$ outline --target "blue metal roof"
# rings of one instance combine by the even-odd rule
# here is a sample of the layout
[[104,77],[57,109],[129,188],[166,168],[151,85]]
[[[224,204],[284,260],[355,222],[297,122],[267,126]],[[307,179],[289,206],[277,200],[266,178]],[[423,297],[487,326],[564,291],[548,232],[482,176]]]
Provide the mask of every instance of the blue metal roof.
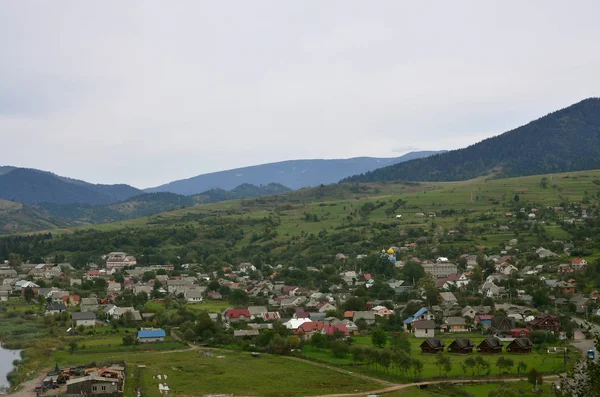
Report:
[[413,322],[414,318],[415,317],[409,316],[408,318],[404,320],[404,324],[409,324]]
[[416,318],[418,318],[419,317],[428,311],[429,310],[425,307],[423,307],[412,316]]
[[165,337],[166,335],[165,331],[161,329],[157,329],[159,330],[146,330],[138,331],[138,338],[154,338]]

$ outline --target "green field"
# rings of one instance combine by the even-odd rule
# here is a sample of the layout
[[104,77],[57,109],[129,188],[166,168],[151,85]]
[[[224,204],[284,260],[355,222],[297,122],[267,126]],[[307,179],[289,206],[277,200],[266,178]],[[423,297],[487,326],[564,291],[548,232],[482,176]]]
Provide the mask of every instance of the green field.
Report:
[[[548,354],[544,351],[540,353],[534,351],[530,354],[510,354],[503,351],[502,356],[512,359],[515,365],[508,373],[514,375],[518,375],[517,365],[521,360],[526,364],[528,370],[534,368],[541,372],[550,373],[562,373],[564,361],[562,355]],[[489,355],[477,353],[475,349],[472,355],[461,355],[444,352],[443,354],[450,358],[452,362],[452,370],[448,373],[448,377],[460,377],[481,376],[485,375],[469,369],[463,371],[462,364],[467,358],[480,356],[490,363],[490,376],[497,376],[502,374],[495,364],[500,355]],[[424,366],[421,378],[426,379],[438,377],[445,374],[435,365],[436,355],[422,354],[419,346],[425,340],[411,337],[411,358],[417,359],[423,362]],[[318,349],[307,345],[303,350],[303,354],[309,358],[339,366],[358,369],[362,367],[353,362],[351,357],[342,358],[334,357],[330,351],[325,349]],[[437,336],[445,342],[446,347],[457,337],[469,337],[476,346],[487,336],[472,334],[450,335],[446,334]],[[354,337],[353,346],[372,346],[370,337],[366,336]],[[366,371],[366,366],[362,371],[377,377],[376,374]],[[573,351],[573,355],[578,353]]]
[[[105,362],[109,360],[124,360],[128,365],[127,397],[133,396],[138,388],[143,396],[161,396],[158,390],[158,383],[167,383],[173,395],[196,395],[201,396],[208,393],[250,396],[298,396],[365,391],[379,389],[381,385],[346,374],[279,356],[264,355],[256,358],[245,352],[214,352],[214,357],[207,357],[199,350],[183,352],[118,353],[78,355],[62,354],[55,354],[54,358],[62,366],[91,362]],[[157,379],[157,375],[166,376],[166,381]]]

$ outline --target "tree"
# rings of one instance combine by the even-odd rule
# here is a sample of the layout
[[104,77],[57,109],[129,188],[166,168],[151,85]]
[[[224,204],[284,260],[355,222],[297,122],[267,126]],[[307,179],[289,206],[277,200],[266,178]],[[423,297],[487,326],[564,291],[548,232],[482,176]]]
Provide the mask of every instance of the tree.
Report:
[[391,338],[390,341],[393,350],[399,350],[403,351],[409,355],[411,350],[411,345],[407,335],[405,332],[395,332]]
[[445,373],[445,375],[452,370],[452,362],[449,357],[445,356],[443,353],[438,353],[437,357],[436,358],[435,364],[438,368],[439,372],[440,377],[443,369]]
[[188,328],[184,333],[183,335],[185,340],[188,341],[193,341],[196,337],[196,335],[192,328]]
[[543,383],[543,378],[541,374],[534,368],[532,368],[528,373],[527,378],[528,382],[532,384],[534,387],[534,391],[537,391],[537,387]]
[[474,358],[470,357],[464,361],[465,366],[471,369],[473,376],[475,373],[475,368],[477,364]]
[[512,199],[516,202],[514,203],[518,203],[520,201],[520,197],[519,194],[515,194],[514,198]]
[[242,307],[240,306],[245,306],[249,303],[249,298],[247,294],[244,290],[238,289],[236,289],[232,291],[230,299],[231,303],[235,306]]
[[518,362],[517,367],[518,374],[519,376],[522,371],[524,374],[527,369],[527,364],[525,362],[521,361]]
[[420,360],[414,359],[412,359],[411,362],[411,367],[412,367],[415,379],[417,379],[422,372],[423,370],[423,364]]
[[414,281],[415,283],[419,281],[425,274],[424,268],[421,264],[413,262],[409,262],[402,268],[402,272],[406,281],[410,283]]
[[128,346],[134,345],[136,343],[136,339],[135,335],[131,334],[126,334],[122,339],[123,345]]
[[75,341],[71,341],[68,345],[68,350],[72,355],[77,349],[77,343]]
[[497,359],[496,365],[501,373],[504,371],[505,372],[509,372],[510,368],[514,367],[514,361],[508,358],[502,356]]
[[32,288],[28,287],[24,289],[23,296],[26,302],[30,303],[35,298],[35,294]]
[[386,332],[383,329],[379,328],[374,328],[372,332],[371,338],[372,342],[373,345],[377,347],[382,348],[387,344],[388,337]]
[[331,350],[334,357],[339,358],[344,358],[348,355],[349,351],[349,346],[345,343],[341,341],[335,341],[331,343]]
[[[600,361],[586,358],[581,358],[579,362],[563,377],[557,382],[555,392],[557,397],[595,397],[600,389]],[[600,335],[596,335],[596,346],[600,346]]]

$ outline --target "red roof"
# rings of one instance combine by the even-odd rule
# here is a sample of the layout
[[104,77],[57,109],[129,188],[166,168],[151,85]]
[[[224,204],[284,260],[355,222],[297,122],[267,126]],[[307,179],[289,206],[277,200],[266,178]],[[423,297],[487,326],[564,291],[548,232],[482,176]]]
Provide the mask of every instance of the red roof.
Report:
[[310,317],[310,313],[308,312],[296,312],[295,316],[300,319],[301,318],[308,318]]
[[584,262],[584,258],[575,258],[574,260],[573,258],[572,264],[581,264],[582,262],[583,260]]
[[347,318],[353,318],[355,312],[353,311],[345,311],[344,313],[344,317]]
[[87,274],[90,275],[100,275],[100,271],[98,270],[88,270]]
[[347,328],[345,324],[340,324],[336,325],[326,325],[324,326],[325,332],[327,335],[334,335],[335,331],[339,331],[343,333],[345,336],[349,335],[348,329]]
[[371,274],[367,273],[362,276],[366,279],[367,279],[367,280],[372,278]]
[[283,286],[283,292],[289,292],[294,290],[298,288],[297,286]]
[[228,309],[226,313],[229,318],[239,318],[240,316],[244,316],[248,318],[252,317],[251,316],[248,309]]
[[294,331],[294,333],[299,334],[300,334],[317,331],[321,331],[324,327],[323,323],[319,322],[306,322],[302,324]]

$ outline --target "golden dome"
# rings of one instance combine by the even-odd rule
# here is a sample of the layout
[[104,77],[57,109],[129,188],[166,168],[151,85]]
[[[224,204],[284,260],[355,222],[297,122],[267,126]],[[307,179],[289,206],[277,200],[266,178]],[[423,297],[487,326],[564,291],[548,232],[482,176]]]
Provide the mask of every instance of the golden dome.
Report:
[[380,252],[385,254],[386,252],[386,250],[385,249],[381,249],[383,250]]
[[389,248],[387,252],[388,254],[393,255],[395,253],[393,249],[391,248]]

